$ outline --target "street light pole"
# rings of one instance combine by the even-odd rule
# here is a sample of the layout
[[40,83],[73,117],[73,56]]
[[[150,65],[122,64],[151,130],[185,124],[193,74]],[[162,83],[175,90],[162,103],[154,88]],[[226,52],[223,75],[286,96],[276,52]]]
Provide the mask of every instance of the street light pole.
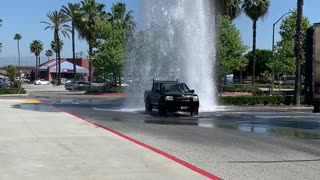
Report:
[[272,42],[272,75],[271,79],[272,77],[271,92],[275,91],[274,90],[274,77],[275,79],[274,71],[275,57],[274,53],[275,49],[274,40],[275,42],[275,25],[285,16],[294,12],[290,10],[290,11],[284,14],[274,23],[273,24]]

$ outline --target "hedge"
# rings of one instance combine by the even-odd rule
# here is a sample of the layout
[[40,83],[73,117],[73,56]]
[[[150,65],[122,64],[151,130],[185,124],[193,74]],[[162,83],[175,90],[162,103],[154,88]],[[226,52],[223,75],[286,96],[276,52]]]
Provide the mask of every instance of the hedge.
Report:
[[223,86],[223,91],[226,92],[249,92],[254,93],[252,94],[256,96],[260,95],[263,95],[263,92],[259,89],[257,87],[251,86],[233,85],[231,86]]
[[[121,93],[125,90],[124,89],[123,87],[109,87],[103,86],[101,87],[88,87],[84,88],[83,86],[80,90],[84,90],[87,92],[84,94],[89,94],[104,93]],[[79,90],[78,88],[77,90]]]
[[[222,97],[218,97],[218,100],[221,105],[261,105],[259,104],[268,105],[281,105],[279,104],[289,105],[293,104],[293,96],[226,96]],[[305,98],[301,97],[301,104],[304,104],[304,99]]]
[[26,94],[26,90],[22,88],[1,88],[0,90],[0,94]]

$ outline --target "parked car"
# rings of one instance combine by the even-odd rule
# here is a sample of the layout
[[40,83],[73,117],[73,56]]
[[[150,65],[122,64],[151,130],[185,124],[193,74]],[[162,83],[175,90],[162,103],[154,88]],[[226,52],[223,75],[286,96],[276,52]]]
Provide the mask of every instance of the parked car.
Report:
[[4,81],[0,81],[0,88],[10,88],[10,85]]
[[42,79],[38,79],[40,80],[35,80],[34,83],[36,85],[50,85],[50,82],[46,80]]
[[65,89],[70,90],[75,90],[80,87],[90,87],[90,84],[86,82],[82,82],[74,81],[75,82],[66,83],[65,85]]
[[295,83],[295,78],[296,77],[292,76],[285,75],[281,77],[280,80],[282,83],[280,84],[289,85],[294,85]]

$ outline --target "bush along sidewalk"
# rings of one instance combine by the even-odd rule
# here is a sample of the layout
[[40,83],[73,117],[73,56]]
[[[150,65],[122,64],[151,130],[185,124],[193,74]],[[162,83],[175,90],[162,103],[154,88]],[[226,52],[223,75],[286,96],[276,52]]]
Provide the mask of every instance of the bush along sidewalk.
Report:
[[0,91],[0,95],[9,94],[26,94],[26,90],[22,88],[1,88]]
[[112,87],[103,86],[99,87],[80,87],[76,90],[86,91],[85,94],[91,94],[108,93],[122,93],[124,92],[124,88],[122,87]]
[[[227,96],[225,97],[218,97],[218,102],[219,100],[220,105],[282,105],[280,104],[287,105],[292,105],[293,103],[293,96]],[[305,98],[301,97],[301,104],[304,104],[304,99]]]

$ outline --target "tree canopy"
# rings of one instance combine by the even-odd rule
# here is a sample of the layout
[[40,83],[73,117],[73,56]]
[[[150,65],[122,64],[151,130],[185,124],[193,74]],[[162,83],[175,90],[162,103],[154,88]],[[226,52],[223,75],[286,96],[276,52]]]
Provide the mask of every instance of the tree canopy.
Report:
[[235,25],[228,16],[224,16],[219,18],[218,28],[217,57],[217,69],[220,77],[224,77],[226,75],[245,67],[246,66],[248,61],[243,57],[243,53],[245,53],[248,47],[244,44],[239,31],[235,26]]
[[[274,67],[275,73],[279,74],[288,75],[294,75],[295,73],[295,55],[294,50],[295,42],[296,26],[297,12],[295,11],[289,16],[285,18],[282,22],[280,26],[280,33],[281,39],[278,43],[277,41],[276,50],[275,65]],[[302,20],[302,32],[303,32],[302,36],[304,47],[305,45],[306,33],[307,29],[311,26],[310,22],[307,17],[303,17]],[[303,48],[302,54],[303,53],[302,65],[304,65],[305,60],[304,57],[305,52]]]

